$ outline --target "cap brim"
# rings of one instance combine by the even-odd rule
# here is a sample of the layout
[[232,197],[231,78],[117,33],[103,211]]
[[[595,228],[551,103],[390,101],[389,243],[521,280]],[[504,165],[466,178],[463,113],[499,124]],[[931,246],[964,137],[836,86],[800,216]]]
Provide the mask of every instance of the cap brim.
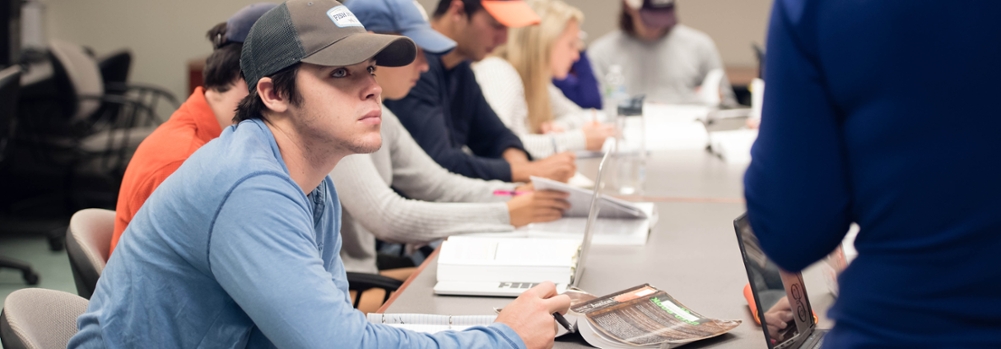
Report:
[[484,0],[481,3],[485,10],[495,19],[500,23],[510,28],[515,28],[539,24],[541,19],[532,9],[528,4],[523,1],[492,1]]
[[425,51],[434,54],[444,54],[450,51],[456,47],[456,42],[434,30],[429,27],[422,27],[403,30],[401,34],[412,39],[415,43]]
[[663,9],[641,9],[639,12],[641,19],[645,25],[656,28],[665,28],[674,26],[677,22],[677,18],[673,6],[671,8]]
[[417,51],[414,42],[406,36],[375,34],[368,32],[352,34],[302,59],[301,62],[325,66],[349,66],[364,62],[371,58],[375,58],[377,65],[391,67],[406,66],[415,60]]

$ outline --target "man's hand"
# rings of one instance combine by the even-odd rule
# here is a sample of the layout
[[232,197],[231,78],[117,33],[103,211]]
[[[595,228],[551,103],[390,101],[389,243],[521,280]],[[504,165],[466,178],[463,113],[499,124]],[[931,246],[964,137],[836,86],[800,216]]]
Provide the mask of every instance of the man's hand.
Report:
[[566,200],[569,194],[564,192],[545,190],[516,196],[507,202],[510,218],[510,224],[516,227],[520,227],[531,223],[552,221],[560,218],[565,210],[569,209],[570,205]]
[[529,182],[531,176],[535,176],[547,178],[563,182],[567,182],[576,172],[575,155],[570,152],[556,154],[541,160],[530,162],[509,162],[512,170],[512,180],[516,182]]
[[586,144],[586,149],[592,151],[600,151],[607,138],[616,136],[616,130],[614,126],[610,125],[602,124],[598,122],[589,122],[582,126],[582,130],[585,136]]
[[529,349],[544,348],[552,348],[556,332],[556,323],[552,314],[558,312],[562,314],[566,312],[570,305],[570,298],[565,295],[557,295],[555,285],[550,282],[544,282],[527,290],[516,299],[505,307],[496,318],[496,322],[505,324],[511,328],[518,334]]
[[793,315],[791,307],[787,297],[782,297],[770,309],[766,311],[764,315],[769,335],[772,339],[780,339],[780,333],[787,328],[789,322],[793,321]]

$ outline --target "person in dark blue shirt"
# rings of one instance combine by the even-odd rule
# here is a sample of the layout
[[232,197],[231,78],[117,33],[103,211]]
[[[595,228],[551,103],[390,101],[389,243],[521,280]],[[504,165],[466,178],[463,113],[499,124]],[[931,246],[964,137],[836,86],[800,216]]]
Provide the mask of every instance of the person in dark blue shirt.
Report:
[[767,85],[761,126],[745,181],[748,216],[765,252],[783,269],[797,272],[831,252],[841,241],[853,221],[861,227],[855,243],[859,255],[839,277],[840,295],[828,315],[837,323],[824,342],[825,348],[909,348],[914,347],[1001,348],[1001,229],[1001,167],[996,160],[1001,149],[1001,119],[995,102],[1001,94],[1001,20],[1001,2],[983,1],[957,4],[923,0],[901,1],[822,1],[775,0],[769,31],[765,78]]
[[538,24],[539,18],[524,1],[441,0],[431,22],[433,28],[456,42],[456,48],[447,54],[439,56],[426,54],[429,67],[405,99],[383,102],[400,120],[416,141],[434,160],[449,171],[469,177],[491,180],[526,182],[533,176],[545,177],[566,182],[576,171],[573,153],[564,152],[536,161],[531,161],[519,138],[504,125],[485,100],[470,65],[472,61],[479,61],[507,39],[507,28]]

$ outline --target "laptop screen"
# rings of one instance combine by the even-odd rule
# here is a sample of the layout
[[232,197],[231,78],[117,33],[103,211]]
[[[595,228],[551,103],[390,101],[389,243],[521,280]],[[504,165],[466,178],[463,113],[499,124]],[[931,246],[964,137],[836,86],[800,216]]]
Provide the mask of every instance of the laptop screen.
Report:
[[[808,332],[810,328],[798,329],[805,323],[809,326],[812,322],[812,316],[807,315],[811,322],[799,321],[800,326],[797,326],[797,312],[809,314],[808,302],[799,274],[791,275],[787,274],[785,283],[777,265],[768,258],[760,247],[758,240],[750,226],[745,214],[733,221],[743,257],[759,320],[770,348],[781,348],[789,346],[795,341],[798,334]],[[778,324],[785,322],[784,328]],[[790,306],[790,299],[795,306]],[[787,292],[786,284],[790,284]],[[793,311],[794,307],[800,311]]]
[[598,167],[598,173],[596,178],[588,215],[585,227],[584,235],[581,246],[578,262],[573,275],[570,286],[575,287],[579,285],[593,236],[594,225],[600,210],[599,202],[604,183],[604,169],[609,158],[611,152],[606,152],[603,156]]

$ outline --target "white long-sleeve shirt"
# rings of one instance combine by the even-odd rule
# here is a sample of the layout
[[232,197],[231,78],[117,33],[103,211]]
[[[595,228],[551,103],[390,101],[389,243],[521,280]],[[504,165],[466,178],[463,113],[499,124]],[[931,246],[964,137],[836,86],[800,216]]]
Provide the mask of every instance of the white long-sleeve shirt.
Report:
[[474,179],[448,172],[427,155],[413,139],[394,114],[387,108],[383,108],[382,121],[382,147],[374,153],[350,155],[341,160],[330,175],[336,186],[344,209],[341,233],[344,242],[340,252],[346,271],[377,273],[375,238],[399,243],[424,243],[460,233],[512,231],[505,197],[492,195],[495,190],[514,190],[515,184]]
[[565,132],[546,134],[535,134],[531,132],[528,117],[528,110],[524,87],[520,76],[515,68],[504,59],[497,57],[489,57],[471,66],[486,100],[505,125],[521,139],[526,149],[536,158],[544,158],[556,152],[586,150],[586,139],[581,127],[593,117],[563,95],[561,91],[550,83],[547,91],[554,117],[553,124],[563,128]]

